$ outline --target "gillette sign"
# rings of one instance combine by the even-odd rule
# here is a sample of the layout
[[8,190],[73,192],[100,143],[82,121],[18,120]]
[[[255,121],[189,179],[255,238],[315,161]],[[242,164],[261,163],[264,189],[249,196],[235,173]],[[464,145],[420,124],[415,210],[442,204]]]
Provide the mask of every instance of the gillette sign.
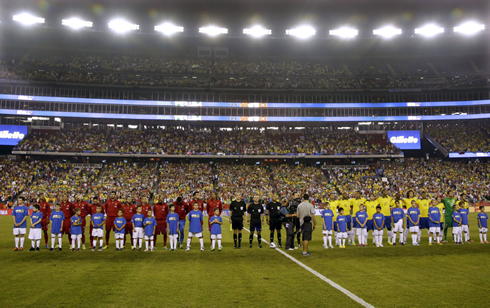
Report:
[[27,133],[28,128],[26,127],[28,126],[16,126],[4,125],[0,125],[0,145],[16,145],[20,142],[19,141],[23,139]]
[[404,150],[417,150],[421,149],[420,135],[420,131],[388,131],[388,138],[390,142],[398,148]]

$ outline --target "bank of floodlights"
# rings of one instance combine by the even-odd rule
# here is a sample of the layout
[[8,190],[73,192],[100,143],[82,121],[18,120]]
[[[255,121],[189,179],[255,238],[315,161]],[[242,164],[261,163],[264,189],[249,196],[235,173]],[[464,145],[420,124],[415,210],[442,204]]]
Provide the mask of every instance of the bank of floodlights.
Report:
[[286,34],[290,36],[293,36],[300,39],[307,39],[312,37],[316,34],[316,30],[313,27],[304,25],[306,26],[299,26],[299,27],[287,30],[286,29]]
[[347,27],[341,27],[341,28],[333,30],[330,30],[329,33],[332,36],[336,36],[340,38],[344,38],[347,39],[356,37],[358,34],[358,30],[356,29],[351,28]]
[[139,25],[135,24],[133,24],[123,19],[114,19],[108,23],[109,28],[113,30],[114,32],[119,33],[126,33],[130,31],[139,30]]
[[439,34],[440,34],[444,33],[444,28],[438,26],[434,24],[429,24],[417,29],[416,27],[415,31],[415,35],[416,34],[427,37],[433,37]]
[[474,22],[470,21],[472,22],[467,22],[460,25],[461,26],[454,27],[454,32],[466,35],[473,35],[485,29],[485,25]]
[[45,23],[45,19],[43,18],[34,16],[28,13],[21,13],[23,14],[13,15],[13,20],[27,26],[30,26],[36,24],[43,24]]
[[267,35],[271,35],[271,31],[270,29],[266,29],[261,26],[258,25],[247,29],[243,29],[243,33],[251,36],[255,38],[259,38]]
[[154,30],[163,34],[167,36],[169,36],[173,35],[177,33],[182,33],[184,30],[184,28],[180,26],[177,26],[171,23],[167,22],[165,23],[163,23],[154,27]]
[[93,22],[89,21],[86,21],[79,18],[73,17],[74,18],[67,19],[63,19],[62,21],[62,25],[66,26],[75,30],[77,30],[83,28],[89,28],[93,27]]
[[203,27],[199,28],[199,33],[208,34],[206,35],[214,37],[222,34],[226,34],[228,33],[228,29],[215,26],[206,26],[208,27]]
[[387,39],[392,38],[398,35],[402,34],[402,30],[398,28],[396,28],[392,26],[386,26],[381,28],[373,30],[373,34]]

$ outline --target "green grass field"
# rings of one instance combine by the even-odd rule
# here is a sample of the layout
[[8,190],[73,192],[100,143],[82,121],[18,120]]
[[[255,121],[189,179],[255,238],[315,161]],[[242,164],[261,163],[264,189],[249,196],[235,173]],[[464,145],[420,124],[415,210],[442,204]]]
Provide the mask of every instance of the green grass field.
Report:
[[[29,252],[30,241],[26,239],[24,252],[13,252],[12,217],[3,215],[0,219],[0,257],[2,262],[0,307],[41,306],[182,307],[359,307],[362,306],[269,246],[259,249],[255,238],[253,250],[248,248],[248,232],[244,231],[243,250],[233,250],[233,237],[226,219],[223,228],[223,252],[210,252],[209,233],[205,233],[206,252],[201,252],[195,239],[191,252],[180,250],[173,252],[162,249],[162,236],[158,240],[156,252],[114,251],[115,246],[112,238],[110,249],[102,252],[93,252],[88,249],[73,253],[68,250],[68,242],[65,235],[63,252],[49,252],[43,248],[38,252]],[[348,290],[375,307],[487,307],[490,297],[487,289],[490,284],[488,265],[490,260],[490,245],[480,244],[477,229],[476,214],[472,213],[470,222],[471,236],[475,243],[458,246],[452,244],[429,246],[425,229],[420,247],[412,247],[410,237],[407,246],[388,246],[377,248],[369,242],[368,248],[348,247],[344,249],[323,249],[320,229],[315,230],[310,248],[313,257],[303,257],[299,250],[288,252],[291,256]],[[269,231],[265,226],[263,236],[265,240],[269,240]]]

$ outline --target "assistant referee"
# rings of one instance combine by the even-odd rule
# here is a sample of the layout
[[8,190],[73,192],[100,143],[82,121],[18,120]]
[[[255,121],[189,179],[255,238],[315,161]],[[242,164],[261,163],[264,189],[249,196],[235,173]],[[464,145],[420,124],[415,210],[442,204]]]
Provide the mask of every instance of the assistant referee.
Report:
[[232,228],[234,232],[233,236],[234,242],[234,249],[241,249],[242,232],[243,226],[243,221],[245,220],[246,204],[242,199],[241,194],[237,191],[235,198],[231,203],[229,208],[231,221],[232,225]]

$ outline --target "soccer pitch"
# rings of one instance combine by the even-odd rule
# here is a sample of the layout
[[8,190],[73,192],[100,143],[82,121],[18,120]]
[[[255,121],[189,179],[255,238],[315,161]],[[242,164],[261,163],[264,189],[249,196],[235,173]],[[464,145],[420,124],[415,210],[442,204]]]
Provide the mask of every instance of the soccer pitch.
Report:
[[[191,252],[162,250],[163,238],[159,236],[155,252],[115,251],[113,232],[109,250],[94,253],[88,249],[72,253],[65,234],[62,252],[51,252],[43,248],[38,252],[29,252],[30,241],[26,239],[23,252],[13,252],[12,216],[0,216],[0,257],[2,261],[1,280],[3,288],[0,300],[0,307],[52,306],[174,307],[362,307],[362,305],[279,252],[265,245],[259,250],[255,237],[253,250],[248,248],[249,233],[243,230],[242,250],[233,250],[233,240],[228,221],[224,218],[223,231],[223,251],[210,251],[209,231],[204,233],[206,252],[199,251],[198,241],[194,238]],[[375,307],[486,307],[490,300],[487,289],[490,284],[488,265],[490,260],[490,245],[480,244],[475,213],[471,213],[470,220],[471,237],[476,243],[461,245],[446,244],[430,246],[424,229],[421,246],[412,247],[410,235],[406,246],[388,246],[384,235],[385,248],[375,248],[369,236],[368,247],[364,248],[349,246],[345,249],[324,249],[320,227],[315,230],[310,248],[311,257],[302,257],[300,249],[285,253]],[[269,241],[269,229],[265,224],[262,239]],[[286,236],[282,229],[284,245]],[[44,248],[44,239],[40,242]]]

